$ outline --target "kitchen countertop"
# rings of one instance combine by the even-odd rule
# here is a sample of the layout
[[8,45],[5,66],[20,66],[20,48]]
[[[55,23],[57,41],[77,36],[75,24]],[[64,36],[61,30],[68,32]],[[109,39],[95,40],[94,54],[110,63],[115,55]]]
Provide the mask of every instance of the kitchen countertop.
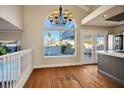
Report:
[[101,54],[111,56],[117,57],[124,58],[124,53],[122,53],[114,51],[109,51],[105,50],[107,51],[96,51],[97,54]]

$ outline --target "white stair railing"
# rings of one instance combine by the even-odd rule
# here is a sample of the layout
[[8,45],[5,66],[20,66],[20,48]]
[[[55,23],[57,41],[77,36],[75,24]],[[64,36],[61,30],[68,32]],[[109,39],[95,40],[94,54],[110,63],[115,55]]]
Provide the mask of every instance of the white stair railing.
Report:
[[24,83],[26,82],[26,78],[28,78],[27,76],[30,74],[33,68],[32,67],[32,49],[28,49],[26,50],[25,50],[9,54],[0,56],[0,88],[12,88],[19,87],[23,87]]

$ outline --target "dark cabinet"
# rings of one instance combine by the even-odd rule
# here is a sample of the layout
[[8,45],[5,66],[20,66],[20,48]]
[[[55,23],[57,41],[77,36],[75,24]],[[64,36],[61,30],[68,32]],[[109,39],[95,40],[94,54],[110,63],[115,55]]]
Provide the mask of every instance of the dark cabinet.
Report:
[[104,72],[104,74],[108,76],[113,79],[114,79],[120,83],[124,85],[124,58],[122,58],[111,56],[106,55],[102,54],[99,54],[97,55],[98,59],[97,57],[98,66],[98,70],[102,72]]

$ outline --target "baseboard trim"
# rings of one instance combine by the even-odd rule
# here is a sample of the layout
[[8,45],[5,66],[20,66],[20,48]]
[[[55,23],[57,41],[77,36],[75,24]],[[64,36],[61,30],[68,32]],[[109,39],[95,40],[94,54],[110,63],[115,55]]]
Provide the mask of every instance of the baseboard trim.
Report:
[[82,65],[84,63],[79,62],[75,62],[73,63],[69,63],[57,64],[52,64],[40,65],[34,65],[33,67],[34,69],[39,68],[44,68],[57,67],[70,66]]
[[18,83],[15,87],[16,88],[23,88],[28,79],[31,74],[33,70],[33,68],[30,68],[32,69],[24,74],[26,75],[23,75],[23,78],[22,76]]
[[116,81],[122,85],[123,87],[124,85],[124,81],[121,80],[112,75],[110,75],[110,74],[99,69],[98,68],[98,72],[106,76],[111,79]]

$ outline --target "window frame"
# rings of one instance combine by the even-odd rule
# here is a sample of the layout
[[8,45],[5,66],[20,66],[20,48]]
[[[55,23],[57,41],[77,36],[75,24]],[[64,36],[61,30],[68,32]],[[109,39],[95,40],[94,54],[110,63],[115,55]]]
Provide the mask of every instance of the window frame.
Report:
[[[44,28],[43,33],[43,54],[44,58],[55,58],[68,57],[76,57],[77,55],[77,32],[75,28],[71,29],[61,28],[52,28],[46,27],[48,28]],[[45,43],[44,42],[45,38],[44,34],[46,30],[48,31],[52,30],[63,31],[67,30],[70,31],[74,31],[75,33],[74,46],[75,44],[75,53],[72,55],[61,55],[55,56],[57,55],[53,56],[45,56]]]

